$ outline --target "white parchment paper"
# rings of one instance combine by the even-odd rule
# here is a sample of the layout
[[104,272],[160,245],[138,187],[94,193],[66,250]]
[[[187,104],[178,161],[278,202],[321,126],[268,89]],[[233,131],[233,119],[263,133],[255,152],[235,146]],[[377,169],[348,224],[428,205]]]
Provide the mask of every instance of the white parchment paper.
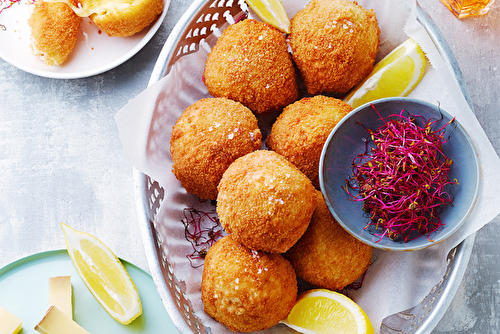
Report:
[[[365,310],[378,333],[382,320],[387,316],[416,306],[442,278],[446,268],[446,257],[449,251],[467,237],[489,222],[500,213],[500,208],[497,204],[500,200],[500,160],[473,113],[467,104],[453,75],[439,53],[427,32],[416,19],[415,3],[411,1],[386,0],[382,1],[357,0],[363,7],[375,10],[381,31],[378,60],[384,56],[410,36],[418,42],[428,57],[430,64],[422,81],[409,96],[437,104],[456,117],[471,137],[477,150],[481,168],[480,190],[478,200],[473,212],[461,228],[450,238],[430,248],[413,252],[391,252],[374,250],[374,262],[367,272],[361,289],[350,291],[349,295]],[[184,208],[191,207],[208,210],[211,203],[201,203],[197,198],[186,193],[172,173],[169,149],[170,132],[174,123],[186,107],[203,97],[209,96],[201,79],[205,60],[210,47],[215,41],[215,35],[197,52],[180,58],[166,77],[152,85],[119,111],[115,116],[125,154],[134,167],[158,181],[166,191],[166,195],[157,217],[156,227],[163,240],[162,247],[178,279],[184,283],[185,292],[191,303],[194,313],[215,333],[231,333],[228,329],[219,324],[204,313],[200,296],[201,268],[193,268],[185,255],[192,252],[191,245],[184,239],[184,227],[179,221],[184,218]],[[304,6],[308,0],[283,0],[290,18]],[[287,328],[281,325],[265,331],[271,333],[290,332]]]

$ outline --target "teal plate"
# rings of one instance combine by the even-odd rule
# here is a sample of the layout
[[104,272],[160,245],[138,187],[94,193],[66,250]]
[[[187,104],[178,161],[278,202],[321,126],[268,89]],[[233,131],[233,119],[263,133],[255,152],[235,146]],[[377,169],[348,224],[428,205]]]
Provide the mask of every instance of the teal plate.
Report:
[[175,334],[179,333],[165,309],[156,289],[153,279],[148,273],[126,261],[122,262],[136,285],[140,295],[143,310],[142,315],[128,325],[123,325],[114,320],[95,299],[78,275],[66,250],[59,250],[35,254],[12,263],[0,269],[0,304],[23,321],[23,330],[19,333],[24,334],[30,333],[39,334],[34,329],[37,323],[42,319],[49,307],[48,302],[48,283],[49,277],[70,275],[73,288],[73,316],[75,321],[92,334],[107,333],[119,334],[140,333],[164,333]]

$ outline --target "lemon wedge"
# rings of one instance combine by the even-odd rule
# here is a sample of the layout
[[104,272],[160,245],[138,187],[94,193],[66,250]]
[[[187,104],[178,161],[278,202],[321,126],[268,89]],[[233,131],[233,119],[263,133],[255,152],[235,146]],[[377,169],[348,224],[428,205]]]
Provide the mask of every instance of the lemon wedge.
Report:
[[343,100],[354,108],[377,99],[391,97],[400,97],[407,96],[418,84],[425,74],[426,62],[425,54],[414,40],[410,38],[400,45],[375,65],[372,71],[367,78],[350,92]]
[[102,306],[114,319],[123,324],[129,324],[142,313],[142,307],[138,291],[136,287],[122,263],[111,250],[98,239],[90,234],[76,230],[61,222],[61,226],[65,235],[67,250],[78,273],[90,291]]
[[281,322],[297,331],[302,333],[331,334],[329,333],[348,334],[356,334],[375,333],[372,325],[365,312],[354,302],[349,298],[342,294],[328,290],[322,289],[314,289],[305,292],[299,296],[296,303],[286,319]]
[[245,0],[250,7],[264,22],[269,24],[281,31],[285,33],[290,33],[290,21],[281,0]]

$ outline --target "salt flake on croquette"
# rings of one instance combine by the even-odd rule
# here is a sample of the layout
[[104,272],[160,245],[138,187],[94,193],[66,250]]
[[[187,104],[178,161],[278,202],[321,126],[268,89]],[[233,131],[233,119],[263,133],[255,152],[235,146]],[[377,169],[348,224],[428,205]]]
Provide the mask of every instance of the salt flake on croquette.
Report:
[[279,110],[298,99],[298,89],[295,71],[285,38],[281,32],[269,25],[262,22],[250,19],[246,19],[230,26],[225,29],[208,55],[203,75],[203,80],[210,94],[215,97],[225,97],[241,103],[257,114],[268,113]]
[[316,205],[315,189],[310,180],[299,170],[282,156],[272,151],[264,150],[258,150],[235,160],[224,173],[218,187],[217,210],[220,221],[226,232],[236,240],[250,249],[261,250],[268,252],[279,253],[285,252],[300,238],[307,228]]
[[342,94],[347,92],[366,77],[371,72],[379,46],[379,39],[380,31],[374,11],[365,9],[354,2],[347,0],[311,0],[305,7],[294,15],[291,20],[291,32],[288,38],[292,51],[292,55],[309,94],[328,93]]
[[277,324],[287,316],[295,303],[298,289],[296,275],[289,262],[280,254],[275,254],[252,250],[238,243],[230,236],[225,236],[213,245],[209,250],[205,259],[201,287],[201,295],[205,312],[233,331],[250,332],[267,329]]
[[198,101],[188,107],[179,118],[173,128],[170,143],[170,148],[173,164],[172,168],[175,175],[187,192],[199,196],[200,198],[213,200],[217,198],[217,187],[224,172],[235,159],[261,148],[261,135],[256,118],[250,110],[239,103],[225,98],[206,98]]

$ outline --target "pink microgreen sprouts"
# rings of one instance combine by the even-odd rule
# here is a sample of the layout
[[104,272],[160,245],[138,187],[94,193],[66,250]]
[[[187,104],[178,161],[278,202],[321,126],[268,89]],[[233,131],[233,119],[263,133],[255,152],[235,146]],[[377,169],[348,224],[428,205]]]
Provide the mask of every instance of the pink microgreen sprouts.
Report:
[[193,251],[187,257],[194,268],[200,267],[203,263],[203,260],[207,253],[209,248],[224,235],[222,235],[223,230],[215,210],[206,212],[191,208],[186,208],[183,210],[185,219],[181,220],[185,228],[185,238],[191,243]]
[[[346,190],[352,200],[363,201],[363,209],[371,219],[366,227],[372,234],[379,237],[378,242],[386,236],[396,241],[407,242],[424,235],[431,241],[430,235],[444,227],[439,215],[445,206],[452,205],[453,197],[448,186],[458,184],[457,180],[450,181],[448,175],[453,161],[443,153],[442,146],[449,139],[445,139],[445,128],[455,120],[453,119],[437,130],[432,129],[439,120],[426,120],[422,115],[409,115],[403,110],[398,114],[394,114],[382,119],[384,124],[374,131],[367,128],[369,135],[365,152],[357,155],[352,163],[352,175],[346,181]],[[422,127],[416,124],[416,118],[424,122]],[[358,194],[351,194],[350,189],[357,190]]]
[[[0,0],[0,14],[5,10],[11,8],[14,4],[18,3],[20,4],[22,0]],[[32,4],[36,1],[34,0],[28,0],[28,3]],[[4,30],[4,28],[1,29]],[[4,25],[3,27],[5,27]]]

